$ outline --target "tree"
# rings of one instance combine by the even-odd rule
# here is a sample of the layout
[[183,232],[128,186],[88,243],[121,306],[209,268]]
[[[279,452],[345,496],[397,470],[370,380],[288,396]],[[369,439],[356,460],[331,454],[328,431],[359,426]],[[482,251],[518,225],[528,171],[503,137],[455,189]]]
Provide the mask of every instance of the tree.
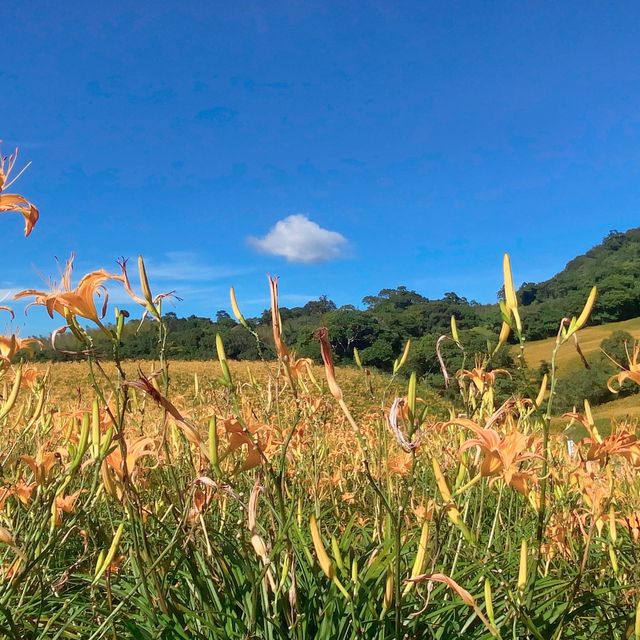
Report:
[[329,333],[331,344],[337,357],[341,358],[346,356],[352,357],[354,347],[363,350],[373,344],[380,331],[380,327],[376,319],[366,312],[353,309],[346,309],[342,308],[330,312],[326,315],[325,320]]
[[[627,367],[630,354],[633,352],[634,338],[629,332],[619,330],[614,332],[608,337],[603,340],[600,345],[601,350],[611,360],[621,367]],[[612,363],[613,369],[618,368]]]
[[409,306],[421,302],[427,302],[426,298],[414,291],[408,289],[404,286],[400,286],[395,289],[382,289],[377,296],[367,296],[363,298],[363,302],[369,310],[379,313],[392,312],[407,308]]

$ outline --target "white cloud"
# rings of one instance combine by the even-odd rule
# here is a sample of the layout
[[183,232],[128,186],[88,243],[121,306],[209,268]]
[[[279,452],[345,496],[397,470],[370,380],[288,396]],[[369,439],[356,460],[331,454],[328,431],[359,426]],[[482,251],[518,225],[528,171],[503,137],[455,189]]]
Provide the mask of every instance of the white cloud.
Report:
[[346,237],[337,232],[324,229],[303,214],[295,214],[278,221],[272,229],[262,238],[249,237],[249,242],[262,252],[285,257],[289,262],[316,263],[338,258],[342,255],[347,243]]

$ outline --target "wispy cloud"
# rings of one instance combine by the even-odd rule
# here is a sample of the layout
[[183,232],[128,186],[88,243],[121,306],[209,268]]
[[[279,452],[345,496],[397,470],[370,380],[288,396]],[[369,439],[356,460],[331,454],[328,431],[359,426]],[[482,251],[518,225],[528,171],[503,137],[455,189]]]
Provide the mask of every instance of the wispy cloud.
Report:
[[[281,294],[279,297],[280,302],[297,303],[306,303],[312,300],[316,300],[320,297],[319,295],[305,294]],[[257,297],[259,298],[254,298],[243,300],[242,303],[248,305],[270,305],[270,297]]]
[[[209,265],[197,253],[186,251],[174,251],[159,257],[145,259],[146,271],[154,294],[172,291],[181,299],[189,303],[203,303],[219,304],[227,299],[228,288],[224,281],[234,277],[250,273],[252,269]],[[120,286],[109,287],[111,301],[118,304],[132,303],[130,298]],[[128,270],[134,288],[139,290],[140,286],[137,267],[135,261],[131,261]]]
[[196,282],[220,280],[248,273],[249,269],[224,266],[207,265],[196,253],[179,251],[167,253],[164,259],[145,259],[149,279],[167,282]]
[[12,296],[20,290],[16,287],[17,288],[0,288],[0,304],[5,304],[10,300],[14,297]]
[[336,259],[342,256],[348,243],[345,237],[340,233],[323,228],[303,214],[293,214],[277,222],[273,228],[262,238],[250,237],[249,242],[260,251],[273,255],[281,256],[292,262],[312,264]]

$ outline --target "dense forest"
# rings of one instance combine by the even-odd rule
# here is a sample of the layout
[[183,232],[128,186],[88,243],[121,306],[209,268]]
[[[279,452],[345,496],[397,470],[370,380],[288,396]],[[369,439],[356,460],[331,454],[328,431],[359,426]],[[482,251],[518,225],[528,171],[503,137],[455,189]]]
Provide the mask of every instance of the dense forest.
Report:
[[[468,351],[486,350],[487,341],[495,343],[501,322],[498,304],[482,305],[449,291],[441,299],[431,300],[402,285],[364,298],[361,308],[350,305],[338,307],[326,297],[311,301],[301,307],[281,308],[286,341],[300,357],[319,359],[319,347],[313,333],[321,324],[328,327],[337,360],[342,363],[352,361],[354,348],[358,349],[364,365],[388,370],[408,339],[412,340],[410,368],[422,376],[439,375],[440,368],[435,355],[435,345],[439,336],[449,331],[451,315],[455,317]],[[598,245],[570,262],[562,272],[542,283],[524,283],[517,292],[527,339],[545,338],[556,333],[560,318],[580,312],[592,284],[598,285],[599,295],[590,323],[597,324],[640,316],[640,227],[624,233],[613,231]],[[261,316],[249,320],[250,325],[259,337],[259,341],[224,310],[219,310],[214,319],[198,317],[180,318],[169,312],[165,318],[168,331],[167,356],[178,359],[207,359],[215,353],[215,335],[222,335],[228,358],[250,360],[273,355],[269,313],[266,309]],[[129,320],[123,331],[122,354],[125,358],[144,359],[156,351],[158,330],[152,321]],[[63,336],[57,339],[57,350],[53,350],[49,340],[37,357],[57,360],[71,358],[69,352],[74,350],[74,338]],[[107,340],[96,330],[93,338],[97,349],[107,349]]]

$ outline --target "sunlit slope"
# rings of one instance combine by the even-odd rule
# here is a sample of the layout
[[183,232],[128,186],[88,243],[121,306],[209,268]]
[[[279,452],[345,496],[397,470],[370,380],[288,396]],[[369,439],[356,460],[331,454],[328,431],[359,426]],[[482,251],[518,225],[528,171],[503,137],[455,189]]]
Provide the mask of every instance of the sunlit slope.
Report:
[[[580,346],[586,358],[599,351],[602,340],[608,337],[615,331],[628,331],[635,339],[640,339],[640,317],[629,320],[605,324],[586,328],[579,332],[578,337]],[[544,340],[533,341],[525,344],[525,358],[530,368],[535,369],[539,367],[541,362],[545,361],[550,362],[556,338],[549,338]],[[580,363],[573,340],[570,340],[560,348],[557,363],[560,372]]]

